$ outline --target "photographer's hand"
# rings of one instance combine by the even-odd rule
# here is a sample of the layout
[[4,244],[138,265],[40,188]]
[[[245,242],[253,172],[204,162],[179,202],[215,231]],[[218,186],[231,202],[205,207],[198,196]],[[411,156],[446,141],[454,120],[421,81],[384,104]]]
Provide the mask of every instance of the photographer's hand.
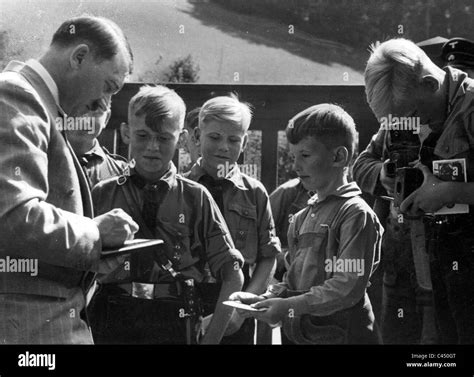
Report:
[[451,188],[454,183],[442,181],[435,177],[425,165],[418,163],[415,167],[421,170],[424,176],[424,180],[422,186],[409,195],[402,203],[400,207],[401,212],[413,216],[418,216],[424,213],[429,212],[427,213],[435,212],[444,206],[453,203],[452,193],[453,191]]
[[380,182],[387,192],[388,196],[393,196],[394,192],[395,182],[395,178],[387,175],[387,163],[391,161],[388,158],[383,164],[380,172],[380,176],[379,178]]

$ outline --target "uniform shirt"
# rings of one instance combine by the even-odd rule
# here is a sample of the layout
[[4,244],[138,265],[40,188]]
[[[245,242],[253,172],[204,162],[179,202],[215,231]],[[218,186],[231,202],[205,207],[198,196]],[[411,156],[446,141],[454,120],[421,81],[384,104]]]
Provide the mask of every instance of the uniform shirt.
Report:
[[[374,213],[364,200],[358,196],[362,193],[355,181],[340,187],[322,201],[318,201],[317,194],[310,199],[308,208],[298,212],[290,226],[288,234],[289,247],[288,258],[289,266],[282,283],[276,284],[281,288],[306,292],[288,299],[295,315],[311,314],[318,316],[325,316],[353,306],[365,296],[369,279],[379,260],[383,228]],[[335,259],[345,266],[344,271],[340,271],[337,266],[332,264]],[[341,198],[348,199],[341,207]],[[329,272],[326,266],[331,266]],[[333,221],[327,221],[332,217]]]
[[[156,225],[154,232],[157,238],[164,240],[164,246],[167,257],[173,262],[175,269],[182,272],[185,277],[194,278],[197,282],[203,282],[209,277],[204,267],[207,261],[213,278],[221,279],[220,272],[223,265],[228,262],[237,262],[241,267],[243,263],[242,255],[235,248],[223,218],[211,196],[203,186],[177,175],[175,165],[170,162],[170,168],[161,178],[158,183],[164,188],[161,193],[160,204],[156,217]],[[124,194],[124,189],[128,188],[133,200],[133,204],[143,211],[144,195],[144,190],[132,182],[133,175],[137,174],[132,168],[131,177],[122,176],[98,183],[93,190],[93,199],[98,215],[102,214],[114,208],[121,208],[133,217],[133,211]],[[139,257],[131,256],[124,265],[102,280],[106,283],[138,281],[145,283],[154,283],[171,280],[169,274],[163,272],[152,255],[146,252],[138,252]],[[132,276],[137,268],[135,262],[139,264],[148,263],[148,269],[140,276]],[[143,234],[139,231],[134,238],[144,238]]]
[[82,165],[84,166],[90,181],[91,187],[93,187],[100,181],[113,177],[121,175],[127,165],[127,161],[124,157],[110,153],[105,147],[101,146],[97,139],[95,139],[93,148],[84,154],[80,159]]
[[293,216],[302,209],[307,206],[307,202],[311,197],[309,193],[304,187],[299,178],[295,178],[288,181],[276,188],[274,192],[270,194],[270,202],[275,223],[277,236],[278,236],[281,242],[282,248],[288,248],[287,234],[290,222]]
[[[281,251],[280,240],[276,236],[274,222],[267,192],[264,186],[258,181],[240,172],[236,163],[224,178],[223,197],[223,214],[236,247],[242,254],[247,264],[252,265],[264,257],[274,257]],[[191,180],[198,182],[207,174],[201,165],[201,158],[186,175]]]

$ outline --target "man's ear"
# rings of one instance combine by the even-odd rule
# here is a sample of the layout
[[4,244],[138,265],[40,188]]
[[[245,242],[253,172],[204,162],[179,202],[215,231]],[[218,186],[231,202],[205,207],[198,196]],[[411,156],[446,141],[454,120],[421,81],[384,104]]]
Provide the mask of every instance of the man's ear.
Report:
[[89,46],[85,44],[80,44],[75,47],[71,52],[70,57],[70,63],[71,67],[75,70],[77,70],[81,68],[83,64],[85,59],[90,52]]
[[333,166],[338,167],[343,167],[348,165],[349,161],[348,162],[349,157],[349,153],[347,148],[343,146],[339,146],[333,150]]
[[201,144],[201,129],[199,127],[195,127],[193,132],[193,136],[192,140],[193,140],[196,146],[200,146]]
[[184,129],[180,132],[178,142],[177,148],[185,148],[186,150],[186,143],[189,136],[189,133],[187,129]]
[[120,126],[120,131],[121,137],[125,144],[129,145],[130,143],[130,127],[127,123],[123,122],[122,122]]
[[432,75],[426,75],[422,77],[421,83],[421,87],[425,90],[429,91],[430,93],[434,93],[438,91],[441,87],[441,83]]

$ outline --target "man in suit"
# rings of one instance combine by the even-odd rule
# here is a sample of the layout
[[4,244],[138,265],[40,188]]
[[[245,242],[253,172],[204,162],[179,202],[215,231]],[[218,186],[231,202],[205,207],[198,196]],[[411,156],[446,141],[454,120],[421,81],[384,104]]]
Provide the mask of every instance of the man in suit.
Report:
[[[137,224],[123,211],[116,209],[94,219],[87,180],[64,132],[66,125],[74,125],[74,119],[97,107],[101,101],[110,101],[110,97],[120,89],[132,66],[132,54],[126,38],[117,25],[107,19],[92,17],[77,17],[64,22],[56,32],[48,49],[39,60],[30,60],[25,63],[12,61],[0,75],[0,265],[0,318],[0,343],[44,344],[49,343],[93,343],[87,324],[79,316],[85,304],[85,292],[91,271],[107,272],[121,262],[117,260],[99,261],[102,247],[120,246],[138,230]],[[17,266],[27,266],[25,260],[37,263],[36,273],[21,270]]]

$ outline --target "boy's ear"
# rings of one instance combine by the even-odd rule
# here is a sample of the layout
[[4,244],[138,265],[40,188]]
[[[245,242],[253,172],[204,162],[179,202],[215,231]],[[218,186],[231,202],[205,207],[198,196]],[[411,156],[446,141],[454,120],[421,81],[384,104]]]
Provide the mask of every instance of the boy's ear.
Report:
[[125,144],[129,145],[130,143],[130,127],[127,123],[123,122],[122,122],[120,126],[120,131],[121,137]]
[[81,68],[85,58],[90,52],[89,46],[85,44],[80,44],[73,49],[70,56],[70,64],[72,68],[72,69],[77,70]]
[[422,77],[421,84],[422,88],[430,92],[430,93],[434,93],[438,91],[441,87],[441,83],[432,75],[426,75]]
[[201,145],[201,131],[199,127],[195,127],[193,132],[192,139],[197,147]]
[[189,133],[187,129],[183,129],[180,133],[179,136],[178,143],[177,147],[180,148],[184,148],[186,147],[186,143],[189,136]]
[[333,158],[333,166],[338,167],[344,167],[348,165],[349,152],[348,152],[347,148],[343,146],[340,146],[334,149]]
[[242,146],[242,151],[244,151],[247,146],[248,140],[248,135],[249,134],[245,133]]

